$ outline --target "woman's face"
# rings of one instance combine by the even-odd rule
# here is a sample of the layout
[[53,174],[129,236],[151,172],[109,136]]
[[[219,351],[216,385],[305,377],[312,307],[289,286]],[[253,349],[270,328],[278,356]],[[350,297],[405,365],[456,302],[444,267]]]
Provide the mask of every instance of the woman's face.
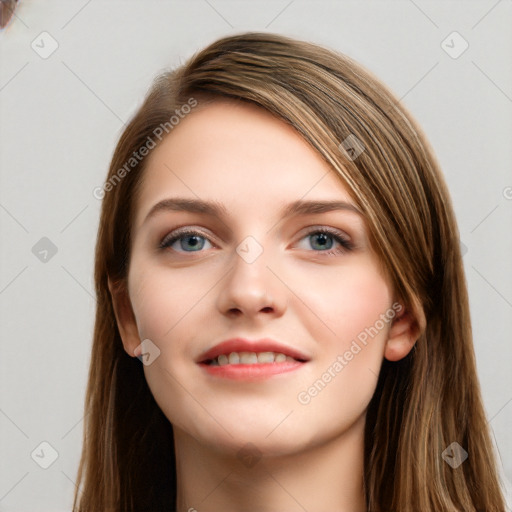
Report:
[[[143,339],[144,373],[155,399],[176,430],[218,450],[239,449],[249,441],[266,453],[292,453],[327,441],[364,422],[364,413],[374,392],[393,317],[398,313],[388,281],[379,271],[377,259],[369,244],[366,223],[335,173],[293,129],[264,110],[251,105],[219,101],[190,113],[149,156],[132,230],[133,242],[127,287],[135,319],[132,337],[124,330],[123,343],[130,356]],[[205,354],[219,343],[235,338],[255,341],[268,338],[281,345],[234,345],[221,347],[213,366]],[[187,199],[192,204],[212,203],[220,211],[215,216],[207,208],[181,209],[171,207],[170,200]],[[341,208],[296,208],[283,215],[290,205],[340,201]],[[255,357],[261,362],[251,367]]]

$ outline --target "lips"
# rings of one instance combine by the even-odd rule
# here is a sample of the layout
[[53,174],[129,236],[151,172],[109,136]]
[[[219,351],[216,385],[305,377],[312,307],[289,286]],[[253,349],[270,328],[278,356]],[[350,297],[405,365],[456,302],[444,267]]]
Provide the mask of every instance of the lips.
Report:
[[253,341],[241,338],[235,338],[221,342],[199,356],[196,362],[202,364],[209,364],[220,356],[228,356],[233,353],[252,353],[256,354],[267,353],[284,354],[289,362],[291,357],[292,359],[299,362],[305,362],[309,361],[309,357],[297,349],[285,345],[268,338]]

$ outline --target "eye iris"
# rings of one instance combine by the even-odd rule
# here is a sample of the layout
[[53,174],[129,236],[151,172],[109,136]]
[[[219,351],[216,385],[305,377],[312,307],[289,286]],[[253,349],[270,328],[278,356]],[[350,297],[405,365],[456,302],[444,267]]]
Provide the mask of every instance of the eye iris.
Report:
[[[197,249],[199,245],[199,250],[204,244],[204,239],[202,245],[201,242],[202,237],[195,235],[189,235],[191,236],[184,237],[183,236],[182,241],[184,240],[188,241],[193,240],[193,241],[190,245],[191,248],[193,248]],[[183,249],[185,248],[183,243],[181,244]]]
[[[313,235],[314,239],[319,237],[323,240],[322,241],[320,244],[320,248],[323,249],[330,249],[332,246],[332,237],[329,235],[325,233],[318,233]],[[328,248],[325,244],[326,240],[330,240],[329,239],[331,240],[331,245],[327,244],[328,246]]]

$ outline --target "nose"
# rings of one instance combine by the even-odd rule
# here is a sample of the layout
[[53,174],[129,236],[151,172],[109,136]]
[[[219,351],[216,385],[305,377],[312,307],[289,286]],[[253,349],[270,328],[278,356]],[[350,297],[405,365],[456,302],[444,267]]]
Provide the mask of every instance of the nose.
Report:
[[217,305],[222,314],[233,318],[242,316],[251,317],[257,317],[264,314],[276,317],[282,316],[286,308],[287,296],[287,289],[284,283],[276,274],[275,270],[268,265],[269,261],[265,250],[254,261],[246,258],[235,252],[232,259],[232,267],[219,285],[220,292],[217,299]]

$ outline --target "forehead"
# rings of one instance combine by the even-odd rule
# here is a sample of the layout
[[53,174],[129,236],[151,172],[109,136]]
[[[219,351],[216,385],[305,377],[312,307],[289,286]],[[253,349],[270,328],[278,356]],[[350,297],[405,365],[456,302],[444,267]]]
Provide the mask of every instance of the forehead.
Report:
[[301,199],[343,200],[352,202],[346,188],[327,162],[289,125],[262,108],[246,102],[220,100],[199,107],[181,120],[168,136],[149,154],[144,173],[144,177],[137,202],[135,224],[139,225],[155,203],[169,197],[175,196],[215,200],[234,208],[253,209],[256,215],[277,209],[280,205]]

